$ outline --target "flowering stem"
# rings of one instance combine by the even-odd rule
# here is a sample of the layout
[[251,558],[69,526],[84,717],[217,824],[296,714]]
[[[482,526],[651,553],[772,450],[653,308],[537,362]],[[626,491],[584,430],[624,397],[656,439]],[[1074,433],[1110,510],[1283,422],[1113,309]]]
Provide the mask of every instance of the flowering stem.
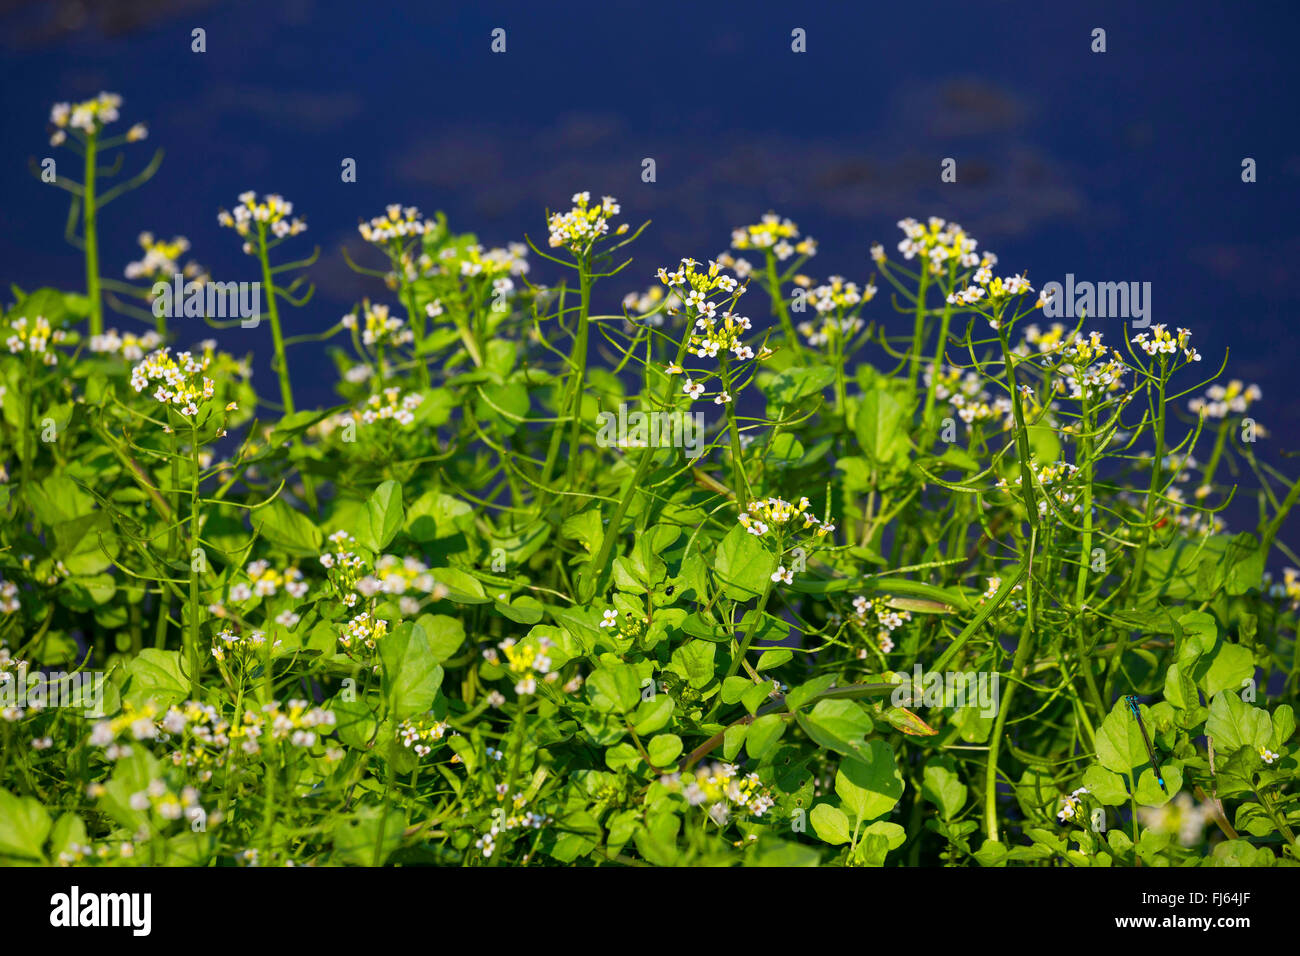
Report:
[[1032,562],[1037,540],[1037,528],[1031,528],[1025,582],[1026,620],[1022,629],[1010,673],[1011,679],[1002,695],[998,712],[990,739],[985,776],[985,820],[987,839],[993,842],[999,842],[996,807],[997,785],[997,767],[1006,722],[1016,689],[1026,673],[1034,647],[1035,617]]
[[[1128,587],[1130,593],[1141,590],[1146,558],[1152,535],[1152,528],[1157,498],[1162,480],[1163,459],[1165,452],[1165,434],[1166,416],[1165,397],[1168,378],[1167,358],[1161,354],[1155,426],[1155,445],[1151,477],[1144,514],[1142,539],[1138,548],[1133,571]],[[1112,656],[1106,684],[1106,697],[1110,697],[1125,652],[1129,642],[1128,630],[1120,630]]]
[[802,364],[804,356],[803,350],[795,331],[784,299],[781,292],[780,283],[776,269],[776,261],[774,253],[768,250],[766,254],[766,274],[769,294],[772,301],[773,309],[779,320],[787,341],[800,364]]
[[31,498],[30,479],[31,462],[34,456],[34,449],[32,437],[32,403],[35,386],[35,364],[32,358],[34,354],[29,348],[26,355],[27,374],[22,384],[23,402],[23,424],[19,448],[21,485],[24,497],[30,502]]
[[580,600],[585,603],[602,591],[608,570],[608,565],[613,547],[619,536],[619,529],[634,496],[641,487],[642,481],[653,463],[654,449],[647,447],[642,452],[635,471],[617,507],[606,528],[598,554],[591,568],[592,574],[587,583],[583,586]]
[[1023,411],[1022,397],[1016,381],[1015,368],[1009,344],[1009,330],[999,321],[999,334],[1006,371],[1008,386],[1011,392],[1016,429],[1017,450],[1021,474],[1022,496],[1027,513],[1027,517],[1031,530],[1037,530],[1037,510],[1034,504],[1034,492],[1032,471],[1030,467],[1030,449]]
[[[270,266],[266,241],[266,224],[258,222],[258,252],[272,333],[284,416],[294,414],[295,408],[291,386],[289,369],[276,301],[276,290]],[[301,470],[307,502],[314,512],[317,504],[312,481],[305,471]],[[301,438],[294,438],[295,447],[302,448]]]
[[430,388],[431,382],[427,359],[424,355],[421,348],[425,337],[425,325],[424,316],[417,314],[415,307],[414,289],[410,283],[403,281],[403,290],[408,313],[408,318],[416,339],[415,348],[417,367],[417,376],[420,388],[425,389]]
[[188,549],[190,566],[189,583],[189,624],[186,642],[189,660],[191,693],[193,699],[199,699],[199,674],[200,666],[199,643],[199,582],[200,568],[205,566],[206,558],[201,554],[199,541],[200,533],[199,477],[200,473],[198,454],[199,445],[197,427],[192,419],[191,424],[191,468],[192,472],[189,545]]
[[566,471],[568,487],[574,487],[579,451],[581,410],[588,350],[590,296],[592,281],[585,257],[579,257],[580,293],[579,321],[575,344],[573,382],[570,404],[571,427],[569,445],[569,459]]
[[266,293],[268,314],[271,326],[276,360],[276,365],[284,414],[288,415],[296,412],[292,394],[289,370],[275,296],[275,287],[270,267],[266,243],[265,224],[258,222],[258,253],[263,276],[263,285]]
[[724,682],[738,671],[748,652],[753,641],[769,600],[774,584],[773,580],[769,577],[755,610],[754,616],[733,660],[732,660],[724,677]]
[[[738,428],[734,408],[735,404],[734,399],[725,404],[732,458],[733,488],[740,511],[744,512],[748,505],[750,490],[748,479],[744,469]],[[731,397],[731,378],[728,360],[724,357],[721,366],[724,391]]]
[[95,188],[96,184],[97,141],[96,133],[92,131],[86,136],[83,208],[83,223],[87,294],[90,308],[89,327],[91,335],[100,335],[103,331],[102,304],[101,299],[96,219],[97,215]]
[[934,354],[933,369],[927,391],[927,396],[922,418],[923,428],[929,423],[934,406],[939,372],[942,366],[942,362],[946,354],[946,347],[951,318],[952,308],[951,304],[946,304],[941,316],[938,343]]
[[915,391],[919,375],[919,366],[924,340],[924,327],[926,311],[926,296],[929,280],[929,272],[923,262],[919,271],[919,280],[909,372],[909,378],[912,390]]
[[[1081,400],[1079,450],[1078,454],[1083,476],[1083,528],[1075,596],[1075,609],[1082,668],[1089,696],[1100,715],[1106,711],[1093,671],[1093,663],[1086,651],[1086,630],[1084,609],[1087,592],[1087,577],[1090,569],[1093,533],[1093,448],[1092,441],[1093,419],[1085,384]],[[1080,706],[1080,711],[1086,723],[1086,711]],[[1088,727],[1089,735],[1093,736],[1092,728]]]

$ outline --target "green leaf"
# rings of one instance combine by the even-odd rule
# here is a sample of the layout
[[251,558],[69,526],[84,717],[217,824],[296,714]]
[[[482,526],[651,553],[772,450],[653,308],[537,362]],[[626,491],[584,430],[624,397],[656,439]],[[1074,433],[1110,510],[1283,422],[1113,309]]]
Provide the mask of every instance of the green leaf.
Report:
[[656,732],[667,724],[672,715],[674,708],[674,702],[672,697],[666,694],[656,694],[653,699],[641,701],[632,719],[633,726],[637,733],[641,735]]
[[308,517],[295,510],[283,500],[278,499],[271,504],[251,512],[251,522],[261,536],[292,554],[303,556],[315,556],[320,554],[323,535]]
[[932,758],[926,765],[923,773],[922,796],[938,808],[942,819],[950,820],[956,817],[968,799],[968,789],[954,769],[950,766],[940,762],[939,758]]
[[746,740],[746,749],[750,757],[756,760],[760,760],[771,751],[785,732],[787,723],[782,715],[773,713],[758,717],[750,724]]
[[431,569],[436,582],[446,587],[449,591],[448,598],[455,603],[466,604],[474,604],[491,603],[492,599],[487,596],[482,584],[477,578],[457,568],[443,567]]
[[848,818],[842,810],[828,803],[820,803],[813,808],[809,818],[815,833],[822,841],[832,845],[841,845],[851,840],[851,829]]
[[561,526],[561,535],[565,538],[579,541],[591,555],[597,553],[603,538],[603,527],[601,513],[599,507],[593,507],[566,518]]
[[123,700],[139,709],[148,701],[153,700],[159,707],[166,708],[185,699],[189,696],[190,683],[181,671],[181,656],[179,651],[144,648],[128,663],[125,671],[127,679],[122,696]]
[[776,559],[756,537],[737,524],[727,533],[719,544],[714,569],[724,595],[734,600],[745,601],[760,596],[770,584],[771,576],[776,566]]
[[619,663],[604,665],[591,673],[586,682],[589,698],[593,707],[602,712],[626,713],[636,707],[640,701],[640,682],[636,668],[631,665]]
[[400,720],[429,710],[442,681],[443,669],[439,665],[424,631],[417,623],[405,622],[384,636],[379,643],[380,656],[383,666],[383,684],[385,696],[389,703],[389,718]]
[[402,499],[402,486],[397,481],[389,480],[379,485],[366,502],[365,523],[358,530],[358,541],[374,552],[379,553],[390,543],[405,521]]
[[844,755],[856,756],[870,763],[871,756],[863,742],[864,736],[872,730],[872,722],[866,711],[856,701],[832,698],[820,700],[810,711],[797,711],[796,716],[800,725],[812,740],[820,746]]
[[671,657],[670,669],[687,680],[691,687],[700,690],[708,686],[714,680],[714,662],[717,645],[706,641],[688,640],[674,651]]
[[15,857],[31,862],[46,862],[43,847],[52,825],[50,816],[41,803],[33,797],[18,797],[6,790],[0,788],[0,857]]
[[1199,683],[1208,698],[1212,698],[1221,691],[1228,690],[1239,691],[1255,673],[1254,657],[1249,649],[1238,644],[1221,641],[1208,661],[1208,665],[1199,678]]
[[835,381],[835,372],[832,367],[825,365],[814,365],[805,367],[795,367],[783,371],[763,387],[770,403],[777,408],[787,407],[805,397],[818,393]]
[[445,615],[424,614],[419,617],[417,622],[423,631],[435,661],[440,664],[454,655],[464,641],[465,635],[464,625],[459,619]]
[[775,648],[764,651],[760,656],[755,666],[756,671],[774,670],[789,662],[793,657],[793,652],[786,648]]
[[[1115,704],[1098,729],[1096,739],[1098,763],[1112,772],[1126,776],[1137,776],[1135,771],[1149,762],[1138,724],[1122,699]],[[1148,715],[1143,714],[1148,730],[1152,730]]]
[[360,808],[350,816],[341,816],[334,818],[332,835],[335,853],[341,862],[359,866],[382,864],[401,844],[405,821],[404,813],[395,809],[391,810],[385,815],[381,808],[371,806]]
[[1083,779],[1083,785],[1096,800],[1107,806],[1119,806],[1128,802],[1129,796],[1125,778],[1097,764],[1093,764],[1086,768]]
[[879,739],[870,741],[862,750],[860,758],[841,761],[835,780],[835,790],[845,807],[852,811],[859,821],[871,820],[888,812],[897,804],[904,790],[904,781],[896,765],[894,754],[888,743]]
[[1214,739],[1215,753],[1224,759],[1242,748],[1254,750],[1269,743],[1273,730],[1272,723],[1267,712],[1243,702],[1236,694],[1229,691],[1221,691],[1212,699],[1205,727],[1206,734]]
[[661,734],[652,738],[647,745],[647,752],[655,766],[661,768],[666,768],[672,764],[682,752],[683,746],[681,738],[673,734]]
[[907,408],[886,388],[877,388],[863,395],[858,407],[855,423],[855,432],[860,446],[867,460],[877,466],[886,466],[903,455],[907,448],[906,424],[907,420]]

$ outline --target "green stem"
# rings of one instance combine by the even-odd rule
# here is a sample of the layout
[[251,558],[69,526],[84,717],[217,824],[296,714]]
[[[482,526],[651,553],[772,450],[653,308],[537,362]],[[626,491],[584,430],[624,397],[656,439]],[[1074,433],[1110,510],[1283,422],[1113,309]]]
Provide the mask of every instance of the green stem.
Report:
[[914,319],[913,341],[910,356],[909,378],[911,390],[915,391],[919,377],[919,370],[920,360],[924,343],[924,327],[926,311],[926,297],[929,281],[929,271],[924,257],[919,270],[920,274],[916,304],[916,311]]
[[602,592],[608,571],[608,565],[612,550],[619,536],[619,530],[633,498],[641,487],[641,483],[653,464],[654,449],[646,448],[642,452],[637,466],[619,503],[604,532],[601,545],[591,569],[592,573],[580,596],[584,603],[588,602],[598,593]]
[[574,356],[575,367],[569,413],[571,418],[569,445],[569,459],[566,470],[567,488],[574,488],[579,454],[579,446],[581,431],[581,414],[587,359],[589,332],[589,309],[592,282],[585,259],[579,259],[580,277],[580,309]]
[[100,335],[103,331],[102,304],[101,300],[97,230],[96,182],[97,140],[96,133],[92,131],[86,138],[83,208],[83,223],[87,295],[89,302],[89,327],[91,335]]
[[200,668],[199,635],[200,605],[199,600],[199,578],[201,571],[195,567],[197,559],[206,567],[206,557],[200,554],[200,529],[199,480],[200,470],[198,458],[199,441],[196,426],[192,425],[191,464],[192,473],[189,546],[188,547],[190,567],[189,582],[189,624],[186,642],[190,666],[191,699],[199,700],[199,672]]
[[[275,286],[268,255],[265,223],[258,222],[258,251],[263,279],[263,289],[266,299],[268,316],[271,325],[283,414],[287,416],[293,414],[296,410],[292,392],[289,369],[282,330],[279,317]],[[305,471],[301,470],[306,500],[313,511],[318,507],[312,481]],[[296,447],[303,448],[301,439],[297,437],[294,441]]]
[[1011,679],[1003,693],[991,737],[985,775],[985,821],[987,837],[991,842],[1000,842],[996,806],[997,782],[997,767],[1005,726],[1019,681],[1025,678],[1033,651],[1035,623],[1032,562],[1038,530],[1032,529],[1030,535],[1030,546],[1025,585],[1027,612],[1010,673]]
[[778,318],[787,341],[798,362],[802,364],[804,357],[803,349],[799,341],[781,291],[779,278],[777,274],[775,254],[769,250],[766,253],[766,275],[769,295],[771,299],[774,313]]
[[[1140,600],[1145,563],[1152,536],[1152,527],[1158,494],[1162,480],[1163,459],[1165,451],[1165,436],[1166,414],[1165,399],[1167,379],[1167,359],[1162,355],[1160,361],[1160,370],[1155,427],[1155,445],[1150,483],[1144,513],[1142,538],[1136,555],[1133,573],[1127,585],[1128,594]],[[1111,659],[1106,684],[1106,697],[1110,698],[1129,642],[1129,631],[1121,628]]]
[[735,415],[735,400],[731,393],[731,379],[728,360],[724,357],[721,367],[724,390],[731,399],[725,406],[732,459],[732,485],[740,512],[744,512],[748,506],[750,490],[747,474],[745,473],[738,427]]

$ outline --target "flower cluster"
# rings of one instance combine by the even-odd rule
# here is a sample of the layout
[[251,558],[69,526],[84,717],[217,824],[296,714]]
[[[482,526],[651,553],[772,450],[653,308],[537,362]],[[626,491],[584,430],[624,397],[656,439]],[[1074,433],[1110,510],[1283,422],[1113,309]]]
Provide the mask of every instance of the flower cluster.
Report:
[[[471,244],[463,247],[449,246],[438,252],[438,263],[424,255],[420,260],[427,273],[459,276],[467,278],[482,277],[493,279],[495,292],[512,292],[515,286],[509,277],[527,275],[530,266],[527,260],[528,248],[525,244],[513,242],[504,247],[485,249],[481,244]],[[436,314],[442,314],[440,305]]]
[[[239,195],[239,204],[235,206],[233,214],[223,209],[218,213],[218,221],[221,226],[235,229],[240,236],[248,237],[253,223],[257,223],[259,229],[268,228],[277,239],[300,234],[308,228],[301,218],[291,218],[293,204],[277,194],[267,194],[259,204],[256,191],[247,191]],[[251,254],[254,250],[246,243],[245,250]]]
[[338,637],[339,643],[349,654],[363,647],[370,651],[375,650],[378,642],[388,633],[388,622],[374,617],[369,612],[364,612],[352,618],[344,625]]
[[291,565],[281,570],[274,567],[264,560],[257,560],[250,563],[245,570],[249,583],[239,582],[232,586],[230,593],[231,600],[244,601],[255,595],[261,597],[272,597],[282,589],[294,598],[300,599],[306,596],[308,586],[300,569]]
[[157,383],[152,396],[161,403],[173,406],[185,417],[198,415],[199,403],[214,397],[215,388],[214,381],[204,375],[212,361],[212,349],[206,349],[200,358],[189,351],[179,352],[173,357],[170,347],[164,347],[149,355],[132,369],[131,386],[138,393],[152,384]]
[[401,241],[411,237],[423,235],[437,230],[437,223],[423,218],[418,208],[411,206],[404,207],[399,204],[391,204],[386,207],[386,215],[373,217],[369,222],[362,221],[357,228],[365,241],[380,245],[396,240]]
[[[119,120],[122,97],[115,93],[100,92],[97,97],[77,103],[62,102],[54,104],[51,110],[50,121],[55,128],[50,140],[51,145],[59,145],[65,142],[68,128],[80,131],[88,136],[97,134],[108,124]],[[126,139],[133,142],[146,139],[148,129],[142,124],[136,124],[127,132]]]
[[123,272],[127,279],[163,280],[170,281],[178,272],[186,279],[201,285],[210,279],[201,265],[191,260],[181,267],[178,260],[190,249],[190,241],[185,236],[177,236],[169,240],[155,238],[154,234],[148,231],[139,233],[138,242],[144,252],[141,259],[128,263]]
[[1132,342],[1150,356],[1170,354],[1176,354],[1181,350],[1187,362],[1202,360],[1200,354],[1188,344],[1192,333],[1186,328],[1176,328],[1176,335],[1171,335],[1164,324],[1159,324],[1152,327],[1149,333],[1144,331],[1133,337]]
[[[398,346],[410,343],[414,340],[414,333],[406,327],[404,321],[391,313],[390,309],[387,305],[366,303],[363,307],[364,322],[360,328],[362,341],[368,346]],[[340,320],[343,326],[351,330],[358,330],[357,317],[355,313],[348,313]]]
[[761,817],[776,804],[773,797],[753,772],[740,777],[736,766],[726,763],[716,763],[691,771],[666,775],[658,782],[669,792],[679,794],[692,806],[707,805],[710,817],[720,825],[726,822],[733,813]]
[[1141,823],[1153,831],[1172,834],[1176,833],[1180,844],[1186,847],[1194,846],[1202,842],[1206,826],[1214,819],[1214,810],[1209,802],[1198,804],[1186,791],[1179,793],[1168,803],[1160,807],[1138,807],[1138,817]]
[[191,786],[184,787],[179,795],[172,792],[164,780],[154,778],[145,789],[131,794],[128,801],[131,808],[138,811],[153,811],[166,820],[180,820],[182,816],[191,821],[205,818],[205,814],[199,803],[199,792]]
[[878,290],[873,284],[868,284],[864,289],[852,282],[846,282],[841,276],[832,276],[822,285],[812,286],[812,280],[799,275],[795,279],[796,285],[807,289],[807,299],[819,315],[819,321],[804,321],[798,325],[798,330],[807,339],[810,346],[821,347],[848,340],[863,328],[864,323],[855,313],[864,304],[874,298]]
[[791,525],[795,531],[811,529],[817,539],[835,531],[835,525],[823,522],[807,509],[812,505],[807,497],[801,498],[798,503],[792,503],[778,497],[751,500],[745,511],[738,516],[738,522],[751,534],[762,536],[775,529],[779,533]]
[[[565,247],[576,255],[584,255],[598,239],[608,234],[610,217],[618,214],[622,208],[614,197],[604,195],[599,205],[591,205],[589,192],[574,193],[572,198],[573,206],[568,212],[552,214],[548,221],[550,247]],[[625,233],[628,227],[624,224],[618,227],[617,234]]]
[[[502,832],[517,829],[538,829],[555,821],[551,815],[530,810],[523,813],[513,813],[497,823],[495,818],[488,831],[475,841],[475,846],[487,860],[491,858],[496,848],[496,839]],[[516,812],[523,806],[524,794],[517,794],[513,801]],[[503,784],[498,787],[498,799],[504,799]],[[527,854],[523,859],[527,862]]]
[[1001,419],[1004,428],[1011,428],[1014,424],[1012,401],[1008,396],[993,397],[982,386],[982,379],[975,371],[968,371],[963,374],[959,368],[929,365],[924,374],[924,380],[927,386],[934,385],[936,399],[948,401],[956,411],[957,416],[968,425]]
[[664,314],[675,315],[682,308],[682,299],[674,292],[670,291],[665,295],[664,289],[659,286],[652,286],[643,293],[630,292],[622,299],[622,306],[628,313],[636,316],[650,326],[661,327],[664,321]]
[[428,715],[405,719],[397,727],[397,736],[404,746],[413,750],[420,757],[428,756],[432,749],[430,744],[442,739],[450,728],[447,723],[435,719]]
[[420,602],[408,593],[415,592],[431,596],[437,601],[448,594],[446,586],[437,582],[426,564],[413,556],[382,555],[376,563],[373,573],[360,578],[355,585],[357,591],[364,597],[369,598],[381,592],[399,597],[399,608],[404,615],[413,616],[419,613]]
[[[218,661],[225,661],[229,655],[242,662],[258,656],[266,643],[265,634],[261,631],[251,631],[246,635],[237,633],[229,628],[225,628],[215,636],[211,650],[212,657]],[[282,642],[278,640],[272,644],[272,650],[278,649]]]
[[1258,384],[1247,385],[1240,380],[1234,379],[1225,386],[1217,384],[1209,386],[1204,396],[1191,399],[1188,404],[1189,410],[1213,419],[1222,419],[1232,415],[1244,415],[1252,405],[1263,396]]
[[415,421],[414,410],[424,402],[424,396],[418,392],[402,393],[398,386],[385,387],[380,393],[369,395],[365,404],[359,411],[341,413],[335,421],[336,426],[343,426],[350,422],[354,423],[359,420],[361,424],[372,425],[380,421],[391,420],[404,427],[410,427]]
[[782,218],[772,211],[762,215],[761,222],[732,230],[731,248],[739,251],[756,250],[771,250],[779,260],[784,261],[797,252],[801,256],[812,256],[816,254],[817,242],[811,237],[800,238],[800,232],[796,224],[788,218]]
[[608,608],[603,611],[599,627],[617,631],[620,637],[626,639],[637,639],[643,636],[649,623],[648,617],[635,615],[630,611],[625,610],[621,616],[615,608]]
[[[997,264],[997,257],[991,253],[976,254],[978,242],[967,234],[959,224],[932,216],[924,226],[911,217],[898,221],[897,226],[904,232],[905,238],[899,242],[898,249],[908,261],[919,255],[928,259],[931,274],[942,275],[952,262],[963,268],[979,267],[975,275],[975,291],[962,290],[962,299],[950,298],[953,303],[969,304],[984,295],[983,287],[991,281],[990,269]],[[885,258],[883,248],[878,245],[872,247],[872,259],[882,264]]]
[[1089,792],[1086,787],[1080,787],[1064,798],[1062,808],[1058,814],[1058,819],[1062,822],[1076,819],[1082,803],[1081,796]]
[[30,322],[27,317],[20,317],[12,320],[10,324],[10,333],[6,339],[6,345],[11,354],[26,353],[39,356],[44,364],[52,366],[58,364],[58,354],[50,345],[64,341],[66,336],[64,330],[52,328],[48,320],[42,316],[38,316]]
[[330,534],[327,540],[334,549],[322,553],[319,558],[320,563],[327,571],[329,582],[334,592],[333,596],[341,600],[344,605],[350,608],[354,606],[360,598],[356,590],[358,581],[363,577],[366,571],[366,560],[351,549],[356,545],[355,539],[343,529]]
[[[1037,499],[1037,510],[1040,515],[1046,516],[1050,507],[1046,496],[1052,496],[1060,506],[1067,507],[1074,513],[1079,513],[1083,510],[1069,484],[1078,474],[1078,467],[1064,461],[1043,465],[1031,459],[1030,470],[1035,479],[1035,483],[1044,491],[1045,496]],[[1018,474],[1011,483],[1005,478],[998,479],[997,486],[999,490],[1008,491],[1013,487],[1017,489],[1022,487],[1022,476]]]
[[552,661],[548,653],[552,643],[549,638],[542,637],[536,643],[520,644],[512,638],[505,639],[497,645],[505,655],[507,668],[516,680],[515,693],[521,696],[535,694],[539,674],[545,681],[553,681],[559,676],[552,669]]
[[[1271,597],[1289,600],[1292,611],[1300,608],[1300,570],[1286,566],[1283,570],[1283,582],[1273,582],[1270,574],[1266,572],[1265,581],[1269,586],[1268,592]],[[4,650],[0,648],[0,668],[3,668],[3,660]]]
[[163,343],[163,339],[157,332],[150,330],[138,335],[131,332],[121,334],[114,328],[102,334],[91,336],[88,343],[89,350],[93,353],[120,356],[128,361],[139,362],[148,352],[158,349]]
[[878,598],[872,599],[859,595],[852,602],[854,611],[849,621],[863,630],[876,629],[876,641],[881,653],[891,653],[895,646],[891,633],[912,620],[911,611],[890,608],[886,599]]
[[[18,588],[15,583],[0,577],[0,613],[7,614],[15,613],[21,609],[21,603],[18,598]],[[4,669],[4,663],[8,652],[0,642],[0,672]]]
[[1060,323],[1054,323],[1045,331],[1035,323],[1025,327],[1023,339],[1013,350],[1018,356],[1037,354],[1041,360],[1051,363],[1049,368],[1060,375],[1052,384],[1053,391],[1073,399],[1094,398],[1123,389],[1122,377],[1126,369],[1122,355],[1116,350],[1107,348],[1102,342],[1103,333],[1095,331],[1084,334],[1068,329]]
[[132,749],[129,743],[121,744],[118,739],[124,737],[138,741],[157,740],[160,736],[160,729],[157,721],[158,709],[150,700],[138,709],[129,701],[124,701],[121,710],[116,716],[98,721],[92,728],[89,738],[90,745],[104,749],[106,759],[113,761],[131,756]]

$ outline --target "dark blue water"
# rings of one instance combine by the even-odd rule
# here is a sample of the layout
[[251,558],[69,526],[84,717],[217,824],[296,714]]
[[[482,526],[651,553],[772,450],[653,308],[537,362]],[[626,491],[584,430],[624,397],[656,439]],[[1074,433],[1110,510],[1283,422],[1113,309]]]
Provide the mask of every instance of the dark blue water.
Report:
[[[1209,367],[1231,349],[1229,374],[1261,385],[1258,419],[1272,431],[1271,450],[1297,444],[1300,411],[1291,398],[1298,289],[1290,267],[1300,253],[1300,138],[1293,118],[1297,92],[1294,5],[1232,2],[1053,4],[1049,3],[797,4],[770,2],[640,5],[629,3],[360,4],[329,0],[14,5],[0,19],[4,58],[0,102],[0,278],[25,286],[81,287],[80,255],[62,241],[65,197],[27,174],[27,159],[47,155],[45,124],[51,103],[109,89],[124,95],[123,122],[148,121],[151,139],[129,153],[138,165],[160,144],[168,153],[157,179],[104,212],[101,239],[105,274],[120,275],[141,229],[189,235],[194,255],[222,279],[257,278],[232,232],[218,228],[214,215],[245,189],[282,192],[311,226],[286,252],[322,245],[316,301],[287,319],[289,335],[326,327],[363,295],[384,293],[345,267],[339,246],[359,247],[355,223],[395,201],[448,212],[453,228],[477,233],[489,246],[545,233],[542,208],[562,206],[578,188],[618,196],[628,220],[654,219],[628,272],[606,288],[605,306],[648,284],[657,265],[722,251],[732,228],[775,208],[823,242],[809,272],[866,279],[870,241],[897,241],[896,219],[937,215],[959,220],[1012,270],[1027,269],[1035,285],[1073,273],[1081,280],[1151,282],[1154,321],[1190,327]],[[333,372],[310,350],[294,364],[304,400],[329,401]],[[257,351],[260,388],[271,395],[268,328],[224,335],[229,348]],[[958,182],[939,183],[942,158],[957,159]],[[342,158],[357,159],[358,182],[340,182]],[[207,53],[190,52],[192,28],[207,29]],[[1241,182],[1242,157],[1258,161],[1258,182]],[[1107,30],[1107,53],[1090,52],[1092,28]],[[507,53],[489,52],[495,27],[506,29]],[[807,31],[807,53],[791,53],[790,33]],[[640,181],[645,157],[657,161],[657,183]],[[554,282],[559,276],[539,262],[533,278]],[[888,316],[883,295],[864,314]]]

